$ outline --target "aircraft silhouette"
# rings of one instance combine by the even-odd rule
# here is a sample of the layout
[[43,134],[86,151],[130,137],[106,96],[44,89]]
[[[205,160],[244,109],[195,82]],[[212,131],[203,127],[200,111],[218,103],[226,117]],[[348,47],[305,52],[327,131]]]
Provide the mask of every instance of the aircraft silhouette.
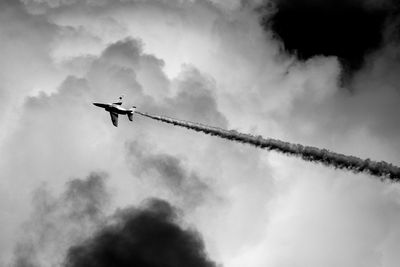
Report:
[[111,119],[112,122],[115,127],[118,127],[118,116],[119,114],[123,115],[127,115],[128,119],[133,122],[133,115],[135,111],[136,107],[132,105],[132,108],[126,109],[121,107],[122,103],[122,100],[123,96],[119,96],[119,102],[113,103],[94,103],[92,104],[98,107],[103,108],[108,112],[110,113]]

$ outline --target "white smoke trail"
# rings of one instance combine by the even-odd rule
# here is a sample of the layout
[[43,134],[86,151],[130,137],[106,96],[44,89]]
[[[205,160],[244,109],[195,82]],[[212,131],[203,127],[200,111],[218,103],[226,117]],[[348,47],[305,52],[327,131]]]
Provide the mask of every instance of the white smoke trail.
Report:
[[364,160],[357,157],[344,155],[327,150],[309,146],[305,146],[298,144],[294,144],[270,138],[266,139],[261,136],[254,136],[247,134],[240,133],[234,130],[228,130],[192,122],[174,119],[169,117],[152,115],[144,112],[135,111],[137,114],[156,120],[204,133],[217,136],[226,139],[248,144],[264,149],[277,151],[289,155],[300,157],[304,160],[314,162],[318,162],[328,166],[340,169],[346,169],[358,173],[364,172],[382,179],[380,180],[388,179],[395,182],[400,181],[400,168],[384,161],[377,162],[369,159]]

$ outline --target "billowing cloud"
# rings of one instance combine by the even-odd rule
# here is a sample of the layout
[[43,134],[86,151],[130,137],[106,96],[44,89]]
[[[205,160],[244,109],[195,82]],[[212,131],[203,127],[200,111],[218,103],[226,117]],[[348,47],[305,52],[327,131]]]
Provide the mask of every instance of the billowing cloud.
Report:
[[110,198],[110,193],[105,185],[105,179],[106,175],[101,173],[91,173],[86,179],[73,179],[68,182],[64,192],[59,196],[55,196],[44,186],[37,189],[33,196],[33,210],[29,219],[23,226],[24,230],[15,249],[13,266],[17,267],[36,266],[49,266],[61,263],[64,259],[66,251],[70,245],[83,239],[96,229],[97,225],[103,221]]
[[[142,122],[136,118],[133,125],[125,118],[119,118],[123,121],[120,128],[134,126],[135,132],[123,131],[111,133],[106,130],[110,124],[110,116],[90,103],[94,101],[111,101],[121,94],[132,104],[166,112],[175,106],[183,112],[186,108],[185,104],[196,104],[198,98],[200,107],[192,112],[194,118],[201,118],[204,112],[203,121],[225,123],[224,119],[218,111],[214,98],[211,93],[212,84],[198,72],[191,70],[175,81],[170,81],[162,71],[163,61],[142,51],[140,40],[125,39],[109,45],[99,56],[84,57],[85,63],[79,76],[69,75],[59,86],[56,93],[50,94],[42,93],[27,98],[19,119],[19,127],[5,140],[3,153],[13,151],[2,164],[4,177],[11,175],[15,178],[5,188],[15,188],[5,192],[3,202],[4,211],[8,211],[9,203],[14,202],[14,191],[24,187],[19,197],[21,208],[16,212],[9,213],[7,217],[11,220],[24,217],[29,207],[29,193],[42,181],[48,181],[52,186],[61,187],[70,176],[80,176],[93,170],[106,170],[117,178],[116,187],[126,192],[116,199],[125,203],[132,201],[139,201],[152,195],[157,190],[140,190],[140,182],[131,178],[130,167],[126,165],[123,150],[127,141],[148,135],[145,139],[159,138],[155,133],[151,136],[141,128]],[[190,83],[197,85],[191,89],[195,96],[185,93],[186,103],[182,101],[182,91],[187,89]],[[145,193],[129,194],[131,188]],[[175,88],[177,97],[170,93],[170,88]],[[6,231],[9,238],[14,239],[11,231]],[[202,187],[202,182],[198,180],[195,187]],[[171,138],[175,138],[171,134],[162,134]],[[161,92],[155,95],[153,90],[157,90]],[[16,168],[18,164],[25,168]],[[162,129],[159,133],[166,132]],[[162,103],[156,105],[157,101]]]
[[148,145],[142,144],[137,141],[129,144],[127,148],[127,161],[132,167],[133,174],[143,180],[147,180],[156,178],[153,185],[163,185],[173,194],[166,194],[171,199],[177,198],[178,203],[182,206],[189,208],[194,208],[206,200],[215,200],[215,196],[212,191],[209,185],[207,185],[206,180],[211,180],[200,176],[194,171],[189,171],[180,158],[166,153],[155,153],[149,150]]
[[178,224],[176,212],[172,206],[167,202],[157,199],[149,200],[146,206],[139,208],[129,208],[120,210],[114,215],[112,224],[106,226],[95,234],[92,238],[83,242],[82,244],[74,246],[69,249],[66,261],[65,266],[69,267],[92,266],[152,266],[187,266],[212,267],[217,265],[207,257],[203,243],[199,235],[195,231],[183,228]]
[[[0,35],[3,40],[0,45],[0,66],[1,70],[0,79],[0,96],[2,100],[2,104],[0,108],[0,121],[4,127],[14,129],[17,123],[14,121],[25,96],[36,93],[39,91],[51,91],[61,81],[63,74],[57,71],[53,65],[48,53],[51,48],[51,41],[56,32],[57,27],[49,22],[43,17],[34,17],[25,11],[22,4],[18,1],[11,1],[7,0],[0,3]],[[7,137],[8,131],[3,131],[0,134],[0,141]]]
[[[377,20],[365,21],[372,28],[368,36],[363,29],[359,34],[367,41],[346,61],[357,70],[343,89],[340,75],[346,54],[341,58],[339,54],[356,48],[346,45],[344,50],[322,53],[315,35],[304,39],[315,54],[305,57],[293,56],[294,49],[280,50],[286,41],[270,28],[261,27],[262,14],[272,21],[286,8],[276,9],[274,13],[259,13],[261,1],[122,1],[27,0],[1,2],[1,36],[0,91],[3,111],[0,120],[6,122],[0,137],[0,185],[2,227],[0,231],[0,263],[8,264],[16,243],[21,262],[39,264],[44,259],[36,242],[20,242],[21,223],[29,220],[31,192],[45,181],[53,197],[64,191],[64,184],[72,177],[84,177],[92,171],[105,171],[112,178],[107,180],[115,196],[110,209],[138,206],[143,200],[161,195],[169,203],[183,210],[186,221],[200,233],[211,259],[226,266],[377,266],[397,266],[398,229],[398,185],[381,183],[368,177],[334,170],[174,127],[136,116],[132,123],[122,116],[118,129],[112,126],[109,115],[91,104],[95,102],[112,102],[124,93],[126,106],[135,105],[140,111],[169,116],[267,137],[329,149],[344,154],[398,163],[400,138],[397,116],[399,105],[398,45],[395,23],[386,26],[386,12],[396,14],[385,1],[354,1],[355,14],[363,21],[378,12]],[[350,2],[336,1],[331,14],[335,18],[340,10],[351,7]],[[325,24],[327,19],[311,15],[296,25],[313,21],[312,26]],[[96,234],[78,246],[91,254]],[[185,201],[197,193],[205,199],[188,206]],[[301,7],[307,1],[296,1],[290,4]],[[147,208],[134,208],[134,217]],[[209,193],[223,201],[209,201]],[[344,22],[353,20],[352,16],[343,14]],[[277,8],[288,1],[273,1]],[[129,153],[129,144],[137,144],[133,152]],[[64,245],[57,255],[67,252]],[[122,225],[127,221],[116,215]],[[315,28],[299,29],[313,32]],[[97,207],[87,209],[96,213]],[[356,28],[347,27],[345,33]]]
[[392,0],[382,1],[349,1],[345,0],[325,1],[318,1],[303,0],[297,1],[277,0],[268,2],[268,4],[272,4],[274,10],[272,15],[267,15],[264,20],[264,26],[269,29],[282,41],[284,49],[288,52],[295,55],[302,60],[306,60],[316,56],[337,56],[342,63],[343,73],[344,76],[349,76],[355,71],[360,70],[365,62],[365,57],[370,53],[380,48],[383,44],[385,32],[385,26],[389,21],[393,15],[396,4]]
[[34,206],[31,217],[24,225],[24,233],[15,248],[13,266],[17,267],[38,266],[50,266],[63,264],[67,266],[108,266],[113,263],[119,266],[141,264],[145,266],[208,266],[216,266],[207,256],[203,242],[199,234],[194,230],[181,227],[177,211],[168,202],[157,199],[147,200],[145,205],[139,208],[131,207],[117,210],[113,216],[108,216],[110,200],[110,190],[105,184],[105,174],[99,173],[91,173],[86,179],[72,179],[66,185],[65,191],[59,196],[55,196],[43,186],[36,190],[32,202]]

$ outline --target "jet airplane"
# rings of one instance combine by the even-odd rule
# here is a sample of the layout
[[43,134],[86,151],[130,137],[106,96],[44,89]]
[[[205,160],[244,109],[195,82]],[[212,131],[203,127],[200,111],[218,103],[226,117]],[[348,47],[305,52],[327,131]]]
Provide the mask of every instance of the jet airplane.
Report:
[[122,103],[122,100],[123,96],[121,96],[120,98],[119,96],[119,101],[115,103],[94,103],[92,104],[98,107],[106,109],[104,110],[110,113],[111,119],[112,122],[115,127],[118,127],[118,116],[119,114],[123,115],[127,115],[128,119],[133,122],[133,115],[135,111],[136,107],[132,105],[132,108],[126,109],[121,107]]

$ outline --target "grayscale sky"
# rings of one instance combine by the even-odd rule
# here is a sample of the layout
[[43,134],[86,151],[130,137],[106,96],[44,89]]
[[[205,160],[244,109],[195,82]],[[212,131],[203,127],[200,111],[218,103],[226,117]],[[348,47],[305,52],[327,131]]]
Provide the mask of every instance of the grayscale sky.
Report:
[[[293,22],[286,14],[290,0],[248,1],[220,0],[1,0],[0,6],[0,265],[13,267],[82,266],[72,260],[71,248],[87,240],[96,242],[109,225],[118,220],[139,222],[149,211],[157,213],[156,219],[178,227],[195,251],[204,251],[202,266],[244,267],[397,266],[400,261],[400,185],[378,179],[366,174],[354,174],[176,127],[138,116],[132,122],[121,116],[118,129],[112,125],[109,114],[94,106],[91,102],[114,102],[124,93],[124,106],[136,105],[140,111],[192,121],[251,134],[330,149],[336,152],[400,164],[400,62],[397,12],[389,0],[348,0],[354,5],[339,4],[335,12],[346,14],[343,24],[325,25],[320,16],[313,17],[314,0],[298,0],[305,27],[291,28]],[[353,25],[352,13],[357,20],[372,21],[373,37]],[[322,34],[336,40],[328,45],[317,38]],[[324,34],[309,25],[321,25]],[[199,243],[188,241],[197,237]]]

